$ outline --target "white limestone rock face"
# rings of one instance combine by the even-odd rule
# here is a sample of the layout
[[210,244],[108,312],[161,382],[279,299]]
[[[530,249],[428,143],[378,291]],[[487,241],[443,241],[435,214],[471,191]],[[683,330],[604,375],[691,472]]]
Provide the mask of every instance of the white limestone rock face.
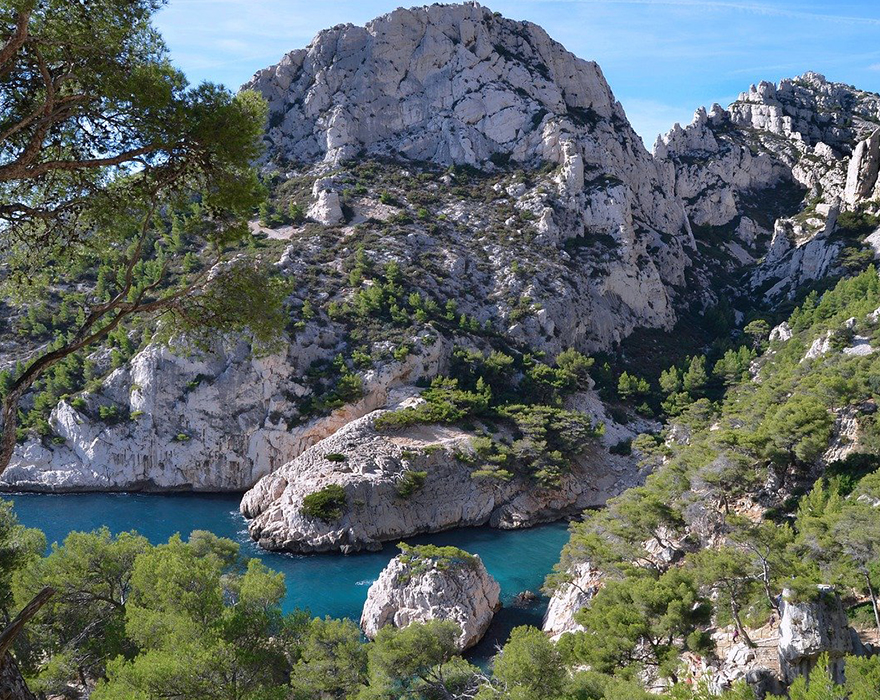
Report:
[[441,556],[426,556],[419,547],[415,547],[394,558],[370,587],[360,623],[366,637],[374,638],[380,629],[389,624],[401,629],[415,622],[426,622],[434,620],[448,620],[456,623],[461,630],[457,646],[458,650],[462,651],[476,644],[484,635],[497,611],[501,608],[499,584],[487,571],[479,556],[459,550],[443,552]]
[[[843,243],[832,239],[841,209],[852,209],[877,196],[880,165],[880,133],[876,126],[880,113],[880,97],[828,80],[814,72],[775,84],[763,82],[744,93],[726,110],[715,104],[711,110],[699,109],[692,123],[683,129],[677,125],[657,142],[653,153],[666,167],[694,225],[698,243],[706,234],[705,249],[728,271],[745,271],[751,278],[751,289],[770,300],[793,295],[800,286],[834,272]],[[719,257],[719,236],[724,250]]]
[[[51,413],[50,426],[63,443],[47,445],[33,437],[17,447],[10,464],[0,479],[0,487],[7,490],[50,491],[243,491],[320,440],[336,432],[346,424],[386,404],[393,388],[436,374],[450,349],[443,341],[421,348],[401,362],[386,362],[364,374],[364,397],[324,416],[304,421],[298,412],[299,402],[311,392],[298,382],[313,360],[326,358],[337,342],[331,330],[318,329],[299,334],[284,351],[267,357],[255,358],[243,342],[211,354],[174,352],[161,345],[149,345],[127,365],[111,373],[97,392],[83,395],[84,405],[77,409],[68,399],[61,402]],[[108,423],[98,417],[100,406],[114,407],[121,420]]]
[[[515,329],[516,340],[557,352],[571,345],[587,349],[610,346],[641,326],[669,328],[675,323],[674,294],[683,287],[693,241],[685,212],[666,173],[646,151],[595,63],[576,58],[534,24],[503,19],[475,2],[397,10],[360,27],[344,24],[322,32],[304,49],[291,52],[276,65],[261,71],[244,87],[259,91],[271,105],[266,156],[307,164],[317,176],[349,159],[376,156],[438,164],[467,164],[494,173],[498,157],[533,171],[544,163],[557,166],[555,171],[530,187],[509,183],[511,204],[532,219],[553,278],[552,289],[543,280],[534,292],[547,313],[545,322],[528,319]],[[431,241],[460,260],[459,269],[449,271],[454,285],[482,255],[508,268],[517,257],[506,250],[487,250],[462,239]],[[491,220],[491,209],[464,201],[444,206],[438,213],[470,231],[493,230],[501,223]],[[508,279],[480,280],[482,299],[515,299],[529,292]],[[572,238],[596,250],[583,258],[576,282],[567,282],[568,259],[559,249]],[[336,208],[316,182],[310,216],[321,223],[339,223]],[[404,257],[417,254],[409,245]],[[486,308],[473,313],[483,318]]]
[[844,199],[848,204],[853,205],[873,194],[880,170],[880,128],[868,138],[859,142],[854,150],[848,166]]
[[[542,488],[524,475],[508,480],[472,477],[474,467],[459,459],[457,453],[471,451],[471,434],[450,426],[422,425],[382,434],[372,424],[384,411],[376,411],[350,423],[261,480],[242,498],[241,511],[249,520],[249,533],[262,547],[272,550],[303,552],[377,550],[385,542],[421,533],[436,532],[457,527],[487,525],[509,530],[559,519],[605,503],[608,498],[643,480],[634,465],[611,461],[606,448],[599,444],[589,447],[555,488]],[[329,521],[303,513],[304,498],[331,485],[341,486],[346,495],[340,517]],[[408,494],[403,487],[414,471],[424,473],[422,483]]]
[[547,119],[535,116],[543,108],[550,119],[578,109],[598,120],[622,114],[596,64],[575,58],[535,25],[498,18],[477,2],[397,10],[361,26],[341,25],[321,32],[307,48],[288,53],[280,63],[258,72],[245,87],[258,90],[268,99],[272,116],[268,139],[271,149],[294,160],[309,162],[322,159],[335,163],[365,151],[433,162],[483,164],[495,153],[508,152],[518,161],[528,161],[545,150],[557,150],[560,162],[563,149],[543,132]]
[[770,331],[769,339],[771,343],[775,342],[784,343],[791,339],[793,334],[788,322],[783,322],[775,327]]
[[320,191],[314,202],[308,210],[307,215],[310,218],[324,225],[335,225],[343,222],[343,214],[338,193],[333,191]]
[[817,600],[801,602],[794,601],[791,591],[783,591],[783,608],[778,649],[780,664],[784,680],[789,683],[798,677],[807,676],[815,666],[820,655],[827,654],[830,660],[830,670],[836,683],[843,682],[844,655],[863,652],[857,636],[849,626],[846,614],[839,596],[828,586],[821,586]]
[[583,627],[574,618],[575,614],[589,603],[598,591],[601,585],[601,576],[599,572],[592,568],[589,562],[581,562],[574,567],[570,573],[570,579],[566,582],[559,585],[551,597],[543,622],[542,629],[555,640],[559,639],[564,633],[582,631]]

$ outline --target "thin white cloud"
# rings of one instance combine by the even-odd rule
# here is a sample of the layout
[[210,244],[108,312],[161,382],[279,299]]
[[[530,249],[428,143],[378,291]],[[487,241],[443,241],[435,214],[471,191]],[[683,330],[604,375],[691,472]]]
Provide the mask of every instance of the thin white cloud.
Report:
[[880,63],[876,63],[868,66],[868,70],[873,71],[880,72]]
[[844,15],[819,13],[792,9],[757,3],[727,2],[719,0],[536,0],[545,3],[558,3],[608,5],[630,5],[657,6],[715,10],[731,10],[763,15],[851,24],[866,24],[880,26],[880,17],[864,17]]

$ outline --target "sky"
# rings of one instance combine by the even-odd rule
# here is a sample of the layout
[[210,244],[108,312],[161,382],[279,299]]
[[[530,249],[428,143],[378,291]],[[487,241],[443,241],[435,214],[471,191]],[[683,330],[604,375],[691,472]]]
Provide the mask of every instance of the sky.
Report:
[[[614,93],[648,147],[676,122],[688,124],[698,106],[727,105],[751,84],[796,76],[811,70],[871,92],[880,92],[880,0],[489,0],[482,4],[511,18],[536,22],[575,55],[599,63]],[[427,4],[422,0],[264,0],[169,0],[155,20],[170,49],[173,62],[195,83],[208,80],[236,89],[259,69],[278,62],[286,52],[306,46],[321,29],[344,23],[362,24],[401,5]]]

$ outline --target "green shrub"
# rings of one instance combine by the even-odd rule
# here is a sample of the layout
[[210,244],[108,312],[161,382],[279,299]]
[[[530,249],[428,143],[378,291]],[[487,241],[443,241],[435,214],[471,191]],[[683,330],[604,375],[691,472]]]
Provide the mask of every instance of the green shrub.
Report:
[[364,393],[363,388],[363,380],[360,375],[345,370],[339,377],[334,388],[314,401],[314,407],[320,410],[329,411],[334,410],[363,397]]
[[88,403],[84,398],[80,397],[75,397],[69,400],[69,404],[76,410],[81,412],[87,409]]
[[452,546],[423,545],[411,546],[401,542],[397,545],[401,552],[400,559],[407,565],[407,569],[398,578],[398,583],[405,583],[415,576],[419,575],[432,568],[440,570],[448,570],[455,567],[476,567],[478,563],[477,557],[459,548]]
[[847,211],[842,213],[838,216],[837,223],[837,229],[849,234],[857,236],[865,235],[870,233],[880,225],[880,218],[865,211]]
[[427,477],[427,472],[407,469],[404,473],[397,487],[397,492],[400,497],[406,499],[423,488]]
[[374,424],[377,430],[393,430],[417,424],[444,423],[452,423],[483,412],[488,408],[491,392],[488,386],[480,380],[476,392],[459,389],[457,380],[438,376],[432,381],[431,388],[424,391],[422,395],[426,402],[415,407],[389,412],[378,417]]
[[382,191],[379,196],[379,201],[383,204],[391,206],[400,206],[399,202],[393,195],[386,191]]
[[102,421],[109,424],[114,424],[120,422],[122,419],[122,415],[119,407],[115,405],[109,406],[99,406],[99,416]]
[[173,439],[174,442],[181,442],[179,443],[190,441],[191,437],[185,433],[178,433]]
[[305,516],[329,522],[335,521],[342,517],[343,511],[347,503],[347,498],[343,487],[337,484],[330,484],[322,489],[304,497],[301,512]]
[[608,449],[612,455],[613,454],[625,456],[632,454],[632,439],[628,438],[620,441]]
[[344,462],[347,458],[345,454],[339,453],[329,453],[324,455],[325,459],[331,462],[338,463]]
[[395,360],[402,362],[411,354],[413,348],[411,344],[407,343],[403,343],[394,350],[392,354]]

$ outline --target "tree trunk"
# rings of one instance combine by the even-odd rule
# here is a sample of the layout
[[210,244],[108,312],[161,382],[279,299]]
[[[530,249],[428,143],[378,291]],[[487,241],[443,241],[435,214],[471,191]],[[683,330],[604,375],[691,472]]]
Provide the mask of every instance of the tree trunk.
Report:
[[12,390],[4,399],[2,413],[2,433],[0,433],[0,474],[5,470],[12,458],[17,440],[18,416],[18,411],[19,401],[23,392],[19,392]]
[[772,594],[770,583],[770,575],[769,566],[766,561],[762,557],[762,575],[761,577],[765,595],[772,609],[776,611],[777,615],[781,615],[780,607]]
[[0,634],[0,700],[36,700],[35,696],[29,691],[15,659],[9,651],[14,641],[25,625],[39,610],[55,592],[52,588],[46,587],[37,594],[8,625]]
[[18,665],[15,659],[11,654],[7,652],[0,661],[0,700],[37,700],[27,687],[26,683],[20,672]]
[[735,624],[737,630],[742,636],[748,647],[752,648],[756,647],[755,643],[750,639],[740,618],[739,611],[739,606],[734,602],[731,596],[731,611]]
[[864,575],[866,582],[870,598],[875,619],[875,623],[879,634],[880,634],[880,611],[878,611],[878,601],[870,578],[870,574],[866,571],[864,571]]

